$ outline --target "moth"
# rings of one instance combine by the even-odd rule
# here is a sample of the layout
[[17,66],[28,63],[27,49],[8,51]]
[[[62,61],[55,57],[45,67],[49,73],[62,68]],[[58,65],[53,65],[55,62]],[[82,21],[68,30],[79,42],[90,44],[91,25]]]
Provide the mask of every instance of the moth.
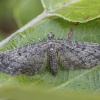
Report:
[[21,74],[32,75],[36,74],[45,68],[47,64],[49,65],[52,75],[56,76],[58,72],[58,62],[60,62],[65,69],[71,69],[73,70],[81,68],[91,68],[95,66],[100,64],[100,44],[86,42],[67,40],[62,40],[56,39],[55,40],[54,35],[51,31],[49,35],[48,33],[48,39],[44,42],[35,43],[26,45],[26,46],[21,47],[8,51],[5,52],[0,54],[0,71],[4,73],[6,73],[12,75],[17,75]]

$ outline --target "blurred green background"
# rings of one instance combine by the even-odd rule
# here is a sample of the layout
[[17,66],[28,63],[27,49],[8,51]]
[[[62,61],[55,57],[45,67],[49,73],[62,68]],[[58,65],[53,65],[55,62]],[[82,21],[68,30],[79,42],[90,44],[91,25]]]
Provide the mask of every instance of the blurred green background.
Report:
[[43,8],[40,0],[0,0],[0,41],[1,41],[8,36],[17,30],[24,25],[30,21],[38,15],[43,12]]

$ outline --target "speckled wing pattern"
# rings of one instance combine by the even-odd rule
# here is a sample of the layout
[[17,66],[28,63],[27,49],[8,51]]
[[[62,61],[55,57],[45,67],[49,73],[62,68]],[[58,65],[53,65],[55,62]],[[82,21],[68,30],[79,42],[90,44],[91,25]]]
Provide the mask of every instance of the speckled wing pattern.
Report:
[[37,72],[43,69],[44,66],[45,68],[47,60],[46,55],[46,45],[48,44],[46,44],[42,42],[43,43],[34,44],[30,44],[26,46],[21,47],[10,51],[8,51],[4,53],[0,54],[0,71],[1,71],[8,74],[15,75],[23,74],[32,75],[36,74]]
[[65,41],[66,40],[62,41],[61,42],[60,44],[62,45],[59,52],[60,61],[63,67],[65,67],[66,69],[70,69],[74,70],[72,69],[87,68],[91,68],[95,66],[100,64],[100,44],[85,42],[75,41],[67,40]]
[[65,69],[72,69],[87,68],[91,68],[95,66],[100,64],[100,44],[85,42],[76,41],[68,40],[59,40],[55,39],[53,34],[51,33],[49,34],[48,35],[48,40],[44,42],[35,43],[33,44],[29,44],[25,46],[8,51],[5,52],[0,54],[0,71],[11,75],[17,75],[21,74],[32,75],[36,74],[45,68],[47,64],[49,65],[52,75],[57,75],[58,71],[58,59],[62,65]]

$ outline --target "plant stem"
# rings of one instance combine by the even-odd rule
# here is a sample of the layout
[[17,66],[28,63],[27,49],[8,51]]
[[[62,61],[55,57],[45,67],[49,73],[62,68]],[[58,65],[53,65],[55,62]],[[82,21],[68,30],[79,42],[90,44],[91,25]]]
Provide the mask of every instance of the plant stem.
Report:
[[36,24],[48,16],[47,12],[45,11],[39,15],[35,18],[29,22],[17,31],[15,32],[21,32],[29,27],[36,25]]

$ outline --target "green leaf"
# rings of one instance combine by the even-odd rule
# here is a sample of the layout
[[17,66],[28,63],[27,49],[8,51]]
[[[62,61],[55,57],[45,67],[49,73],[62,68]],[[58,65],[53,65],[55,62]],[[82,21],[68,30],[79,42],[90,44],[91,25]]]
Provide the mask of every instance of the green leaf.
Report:
[[[50,73],[49,66],[42,72],[36,75],[32,76],[21,75],[19,76],[11,76],[1,73],[0,74],[0,87],[13,86],[15,86],[32,89],[35,87],[33,86],[39,86],[46,89],[54,91],[59,89],[62,90],[70,90],[85,91],[93,92],[98,91],[99,88],[100,90],[100,78],[99,80],[100,74],[100,66],[95,66],[94,68],[90,69],[82,69],[73,71],[69,70],[65,70],[59,65],[58,75],[55,77]],[[62,19],[58,18],[49,18],[51,19],[46,19],[39,23],[33,28],[31,27],[20,33],[17,33],[12,36],[9,40],[0,45],[0,51],[2,52],[19,47],[25,45],[29,44],[29,43],[42,41],[47,39],[47,34],[52,31],[54,33],[55,37],[55,38],[62,39],[67,39],[67,35],[70,31],[70,29],[73,29],[73,35],[72,40],[83,41],[100,43],[100,29],[99,31],[100,23],[100,19],[96,19],[92,21],[82,24],[80,24],[80,23],[76,25],[75,23],[66,21]]]
[[96,18],[100,17],[100,0],[41,0],[43,5],[46,10],[47,8],[47,10],[49,14],[58,16],[63,18],[69,21],[77,22],[81,22],[82,23],[86,22],[90,20],[92,20]]

